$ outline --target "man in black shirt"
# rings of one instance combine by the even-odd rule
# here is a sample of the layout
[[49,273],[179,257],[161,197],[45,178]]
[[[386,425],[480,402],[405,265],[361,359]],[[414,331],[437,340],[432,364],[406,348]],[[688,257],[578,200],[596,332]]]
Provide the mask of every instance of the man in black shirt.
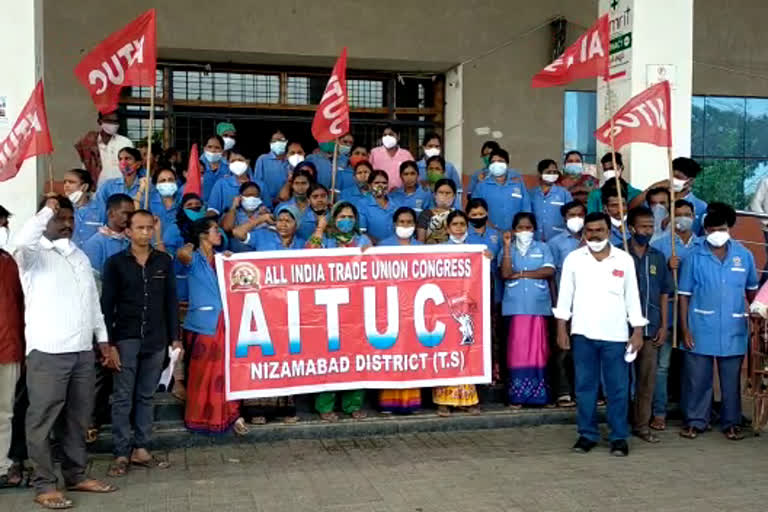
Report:
[[[109,335],[110,347],[107,365],[115,371],[113,378],[112,428],[115,459],[109,471],[110,476],[123,476],[130,464],[146,466],[155,465],[154,460],[147,449],[150,439],[153,416],[152,398],[158,384],[168,346],[181,349],[181,343],[178,339],[178,314],[175,275],[171,257],[164,252],[155,250],[151,244],[155,228],[155,219],[147,210],[136,210],[129,219],[126,232],[131,241],[130,247],[108,258],[103,269],[103,289],[101,303]],[[134,413],[134,435],[131,443],[131,409]]]

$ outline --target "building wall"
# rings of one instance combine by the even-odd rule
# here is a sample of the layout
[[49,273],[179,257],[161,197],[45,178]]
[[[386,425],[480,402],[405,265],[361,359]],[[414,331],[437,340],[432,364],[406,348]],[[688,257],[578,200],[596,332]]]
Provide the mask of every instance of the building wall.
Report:
[[[277,3],[254,2],[223,0],[213,3],[196,0],[125,0],[107,3],[95,0],[44,0],[44,51],[47,104],[55,151],[54,163],[58,175],[78,161],[71,144],[84,132],[95,127],[96,112],[85,89],[76,80],[72,71],[82,55],[106,36],[152,6],[158,9],[158,42],[161,58],[274,65],[331,66],[343,45],[350,47],[349,68],[443,72],[463,62],[461,91],[463,102],[461,168],[468,174],[480,165],[479,147],[489,136],[476,134],[475,129],[486,127],[501,133],[500,144],[509,150],[513,165],[531,174],[540,158],[558,156],[562,145],[563,88],[530,89],[530,77],[551,60],[551,31],[547,22],[560,14],[568,19],[569,42],[596,19],[597,0],[441,0],[437,2],[422,0],[337,0],[332,6],[311,0],[287,0]],[[712,67],[725,66],[768,76],[768,36],[762,27],[764,0],[697,0],[695,5],[694,94],[766,95],[765,81]],[[573,84],[569,89],[595,89],[593,80]]]

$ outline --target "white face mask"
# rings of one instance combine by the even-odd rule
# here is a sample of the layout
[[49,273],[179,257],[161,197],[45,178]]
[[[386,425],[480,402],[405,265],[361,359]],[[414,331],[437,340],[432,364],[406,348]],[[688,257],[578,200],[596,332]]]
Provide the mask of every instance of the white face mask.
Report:
[[223,137],[224,145],[224,150],[227,151],[231,149],[235,146],[236,141],[234,138],[230,137]]
[[294,154],[288,157],[288,161],[291,167],[294,168],[298,165],[304,161],[304,155],[298,154]]
[[451,242],[456,243],[464,243],[468,235],[469,234],[465,233],[464,234],[458,237],[451,234],[449,236]]
[[68,195],[68,199],[74,204],[78,203],[82,197],[84,193],[82,190],[76,190]]
[[241,197],[241,204],[244,210],[249,211],[254,211],[258,209],[262,204],[262,199],[259,197],[255,197],[249,196],[247,197]]
[[506,173],[507,169],[507,164],[504,162],[493,162],[489,164],[488,169],[491,176],[498,177],[502,176]]
[[[622,221],[618,219],[616,219],[611,216],[609,216],[612,225],[616,228],[621,228],[622,224]],[[626,220],[626,216],[625,215],[624,220]]]
[[394,136],[390,135],[384,135],[382,138],[382,144],[386,149],[390,149],[394,148],[397,144],[397,140]]
[[156,188],[157,188],[159,194],[163,197],[170,197],[177,193],[178,185],[174,182],[166,182],[157,184]]
[[607,181],[615,178],[616,176],[616,171],[612,170],[608,170],[603,172],[603,177],[604,181]]
[[287,141],[274,141],[270,143],[270,151],[277,156],[284,154],[287,146]]
[[730,238],[729,232],[725,231],[716,231],[708,234],[706,238],[707,242],[714,247],[718,248],[723,246],[727,243]]
[[559,174],[548,174],[546,173],[542,175],[542,180],[546,183],[547,183],[551,184],[556,182],[559,178]]
[[425,148],[424,153],[426,158],[430,158],[434,156],[439,156],[441,152],[440,148],[435,148],[431,147],[433,148]]
[[603,239],[605,240],[597,241],[587,241],[586,243],[589,248],[592,252],[599,252],[603,250],[606,246],[608,243],[608,239]]
[[524,231],[520,232],[515,232],[515,242],[517,247],[521,252],[526,253],[533,241],[534,235],[533,231]]
[[2,249],[6,247],[9,239],[9,230],[7,227],[3,226],[4,227],[0,227],[0,249]]
[[406,239],[410,238],[413,234],[415,230],[415,226],[404,227],[406,226],[396,226],[395,231],[397,237],[401,239]]
[[57,251],[66,255],[70,248],[70,238],[60,238],[52,242],[52,244]]
[[571,217],[566,222],[566,226],[569,231],[574,234],[579,232],[583,229],[584,223],[584,218],[580,217]]
[[675,192],[681,192],[685,187],[685,186],[688,182],[688,180],[684,180],[676,178],[673,178],[672,187]]
[[118,132],[119,128],[119,124],[117,124],[104,122],[100,124],[100,126],[101,130],[107,134],[111,135],[115,135]]
[[234,161],[229,164],[229,168],[232,173],[237,176],[241,176],[246,172],[248,167],[246,162],[240,161]]
[[691,231],[693,225],[694,219],[690,217],[677,217],[675,223],[676,230],[682,232],[686,232]]

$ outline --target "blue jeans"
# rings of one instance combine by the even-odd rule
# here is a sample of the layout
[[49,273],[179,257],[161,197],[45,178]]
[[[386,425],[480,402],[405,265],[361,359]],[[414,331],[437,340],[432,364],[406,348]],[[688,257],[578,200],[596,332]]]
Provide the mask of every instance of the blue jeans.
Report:
[[664,344],[658,350],[656,381],[653,397],[652,410],[652,417],[666,418],[668,396],[668,377],[672,351],[671,330],[668,338]]
[[572,335],[572,345],[575,374],[575,392],[577,404],[577,419],[579,435],[595,442],[601,440],[597,419],[597,406],[598,390],[602,375],[604,382],[604,391],[607,402],[607,419],[611,430],[610,441],[623,440],[629,438],[628,415],[629,386],[628,365],[624,360],[625,343],[608,341],[593,340],[581,335]]
[[[152,400],[162,372],[166,350],[148,353],[140,353],[141,340],[135,339],[117,341],[121,364],[121,371],[113,374],[112,417],[113,451],[115,457],[130,456],[132,449],[147,448],[151,436],[154,413]],[[134,441],[131,441],[131,414],[133,410]]]
[[723,357],[702,355],[685,351],[683,363],[682,404],[684,425],[688,427],[693,427],[702,431],[706,429],[710,421],[713,396],[713,361],[717,359],[722,400],[720,415],[720,426],[722,431],[726,431],[731,427],[739,425],[742,418],[740,384],[743,355]]

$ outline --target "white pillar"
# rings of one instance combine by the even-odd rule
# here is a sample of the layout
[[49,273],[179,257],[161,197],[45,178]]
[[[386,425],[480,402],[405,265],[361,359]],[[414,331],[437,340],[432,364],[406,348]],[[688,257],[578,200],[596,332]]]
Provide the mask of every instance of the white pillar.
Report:
[[458,165],[463,174],[469,174],[463,164],[463,93],[462,89],[463,71],[463,66],[460,65],[446,72],[445,83],[444,134],[445,159]]
[[[0,140],[4,139],[16,121],[18,115],[31,95],[38,80],[42,75],[42,0],[31,0],[19,2],[18,0],[0,0],[0,11],[3,15],[3,19],[0,23],[0,47],[5,49],[0,76],[0,98],[5,98],[6,108],[6,117],[0,117]],[[26,160],[16,177],[8,181],[0,182],[0,203],[14,215],[10,222],[12,234],[28,218],[33,215],[45,184],[39,178],[38,166],[42,169],[42,158],[31,158]]]
[[[599,0],[599,16],[609,11],[611,22],[611,71],[614,76],[618,74],[610,83],[612,114],[632,97],[660,80],[660,75],[665,77],[671,82],[671,120],[673,144],[673,157],[690,156],[691,146],[692,47],[693,43],[693,0]],[[668,178],[667,150],[663,148],[641,143],[635,143],[620,149],[626,168],[629,172],[628,179],[635,187],[644,188],[655,182]],[[601,126],[610,116],[606,107],[607,89],[605,82],[598,79],[597,126]],[[598,161],[610,147],[597,143]]]

